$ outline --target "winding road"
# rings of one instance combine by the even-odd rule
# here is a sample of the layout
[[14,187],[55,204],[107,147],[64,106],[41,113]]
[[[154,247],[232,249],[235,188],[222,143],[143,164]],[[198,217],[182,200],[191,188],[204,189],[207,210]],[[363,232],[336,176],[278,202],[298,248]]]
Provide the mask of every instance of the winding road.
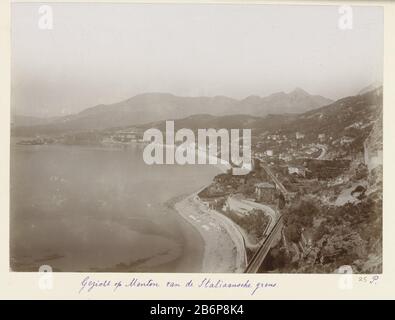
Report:
[[245,269],[245,273],[256,273],[259,269],[271,247],[272,247],[275,241],[281,237],[282,223],[282,217],[277,211],[270,207],[264,204],[254,202],[249,200],[239,199],[233,197],[228,200],[232,206],[236,206],[243,209],[247,211],[253,208],[264,211],[263,212],[270,218],[270,222],[266,228],[263,232],[263,234],[267,234],[267,236],[263,241],[255,254]]

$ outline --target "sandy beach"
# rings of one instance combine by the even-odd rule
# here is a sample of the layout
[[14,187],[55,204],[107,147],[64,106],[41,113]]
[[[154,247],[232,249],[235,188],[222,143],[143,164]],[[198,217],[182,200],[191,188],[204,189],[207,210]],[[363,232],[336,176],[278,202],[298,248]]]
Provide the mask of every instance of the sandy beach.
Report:
[[176,203],[174,207],[183,218],[195,227],[202,237],[204,242],[204,247],[203,260],[200,272],[225,273],[243,272],[246,265],[246,259],[242,236],[231,220],[214,210],[209,209],[198,197],[196,192]]

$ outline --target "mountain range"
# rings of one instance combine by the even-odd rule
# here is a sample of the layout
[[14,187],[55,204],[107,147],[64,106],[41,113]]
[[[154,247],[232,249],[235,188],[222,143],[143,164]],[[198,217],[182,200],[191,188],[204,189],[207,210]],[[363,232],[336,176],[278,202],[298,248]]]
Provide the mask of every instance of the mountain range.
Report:
[[[373,125],[376,121],[382,111],[382,86],[365,93],[343,98],[322,107],[299,114],[285,114],[277,115],[271,114],[264,117],[259,117],[248,115],[238,115],[216,116],[208,114],[202,114],[194,115],[184,118],[175,120],[175,131],[185,127],[194,130],[201,128],[223,128],[227,129],[238,128],[242,129],[247,128],[253,129],[256,134],[264,131],[285,134],[293,134],[297,132],[316,138],[318,134],[325,134],[334,138],[345,136],[357,137],[363,139],[367,137],[362,132],[369,133]],[[129,129],[139,129],[143,131],[149,128],[157,128],[163,131],[165,130],[165,120],[139,125]]]
[[330,104],[333,100],[317,95],[312,95],[301,89],[297,88],[289,93],[281,92],[272,94],[266,97],[252,96],[239,100],[223,96],[207,97],[181,97],[166,93],[151,93],[141,94],[120,102],[108,105],[98,105],[84,110],[78,113],[61,117],[46,119],[18,116],[13,116],[12,127],[12,134],[18,136],[27,136],[45,134],[60,134],[81,131],[100,130],[109,128],[135,125],[168,119],[181,119],[197,114],[207,114],[215,116],[246,115],[257,117],[264,117],[270,114],[298,114]]

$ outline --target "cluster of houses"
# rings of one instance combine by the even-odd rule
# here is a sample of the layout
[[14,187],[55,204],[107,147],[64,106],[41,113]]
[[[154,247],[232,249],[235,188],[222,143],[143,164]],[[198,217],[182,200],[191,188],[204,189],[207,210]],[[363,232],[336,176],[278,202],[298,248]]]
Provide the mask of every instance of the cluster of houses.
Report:
[[114,142],[118,142],[125,143],[135,141],[139,141],[143,138],[142,137],[141,133],[132,131],[119,131],[112,135],[111,135],[110,139]]
[[[289,139],[286,135],[276,134],[270,134],[266,136],[266,142],[274,142],[274,141],[278,144],[280,144],[287,141],[290,141],[292,147],[293,146],[299,146],[298,142],[296,141],[301,141],[305,139],[306,135],[304,133],[300,132],[295,132],[295,137],[296,143],[293,139]],[[319,143],[329,142],[336,143],[340,143],[341,146],[346,145],[351,143],[356,139],[348,136],[344,136],[337,140],[334,140],[332,136],[328,136],[324,133],[319,133],[316,138]],[[262,148],[265,144],[266,143],[261,141],[257,143],[257,148]],[[354,126],[359,126],[359,123]]]
[[297,150],[296,148],[290,147],[280,153],[278,150],[271,149],[267,149],[263,151],[255,151],[253,156],[263,161],[273,161],[278,159],[287,163],[299,158],[311,157],[315,157],[315,154],[319,152],[320,148],[313,144],[303,145]]
[[[301,179],[314,180],[330,180],[335,179],[345,172],[350,164],[350,160],[327,160],[319,158],[322,150],[326,148],[325,144],[319,144],[318,141],[324,143],[329,143],[333,138],[321,133],[317,135],[317,143],[308,143],[305,139],[305,134],[301,132],[296,132],[293,140],[289,138],[287,144],[280,148],[278,144],[287,140],[286,135],[274,134],[265,135],[256,145],[257,147],[253,152],[254,166],[255,172],[259,172],[259,166],[254,164],[263,162],[275,166],[278,173],[284,176],[293,176]],[[207,204],[213,208],[226,201],[227,196],[239,192],[244,192],[242,188],[238,188],[242,185],[250,185],[244,190],[249,190],[252,185],[254,192],[248,191],[249,196],[259,202],[270,204],[278,204],[281,197],[281,193],[277,188],[275,183],[268,177],[262,176],[258,173],[255,178],[253,172],[247,176],[236,176],[231,173],[218,175],[214,180],[214,184],[211,188],[207,188],[207,192],[202,192],[199,196],[206,198]],[[337,138],[337,144],[346,145],[353,142],[353,138],[347,137]]]
[[271,134],[266,137],[267,140],[279,141],[283,140],[287,140],[287,136],[285,135],[275,134]]

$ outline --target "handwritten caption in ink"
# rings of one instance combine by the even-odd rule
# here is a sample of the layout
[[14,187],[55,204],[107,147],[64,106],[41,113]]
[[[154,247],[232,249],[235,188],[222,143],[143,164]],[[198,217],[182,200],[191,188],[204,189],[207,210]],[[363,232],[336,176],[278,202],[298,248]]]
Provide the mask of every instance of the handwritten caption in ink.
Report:
[[99,290],[111,290],[115,292],[119,290],[130,289],[146,289],[171,288],[175,289],[188,288],[196,288],[204,290],[224,290],[229,289],[244,290],[253,296],[264,290],[277,288],[278,286],[276,282],[252,281],[248,279],[240,282],[234,281],[228,281],[212,278],[203,278],[200,280],[189,280],[185,281],[163,280],[159,281],[151,278],[145,279],[134,277],[129,281],[121,280],[110,280],[106,279],[102,280],[94,279],[87,275],[80,283],[79,294],[88,293]]

